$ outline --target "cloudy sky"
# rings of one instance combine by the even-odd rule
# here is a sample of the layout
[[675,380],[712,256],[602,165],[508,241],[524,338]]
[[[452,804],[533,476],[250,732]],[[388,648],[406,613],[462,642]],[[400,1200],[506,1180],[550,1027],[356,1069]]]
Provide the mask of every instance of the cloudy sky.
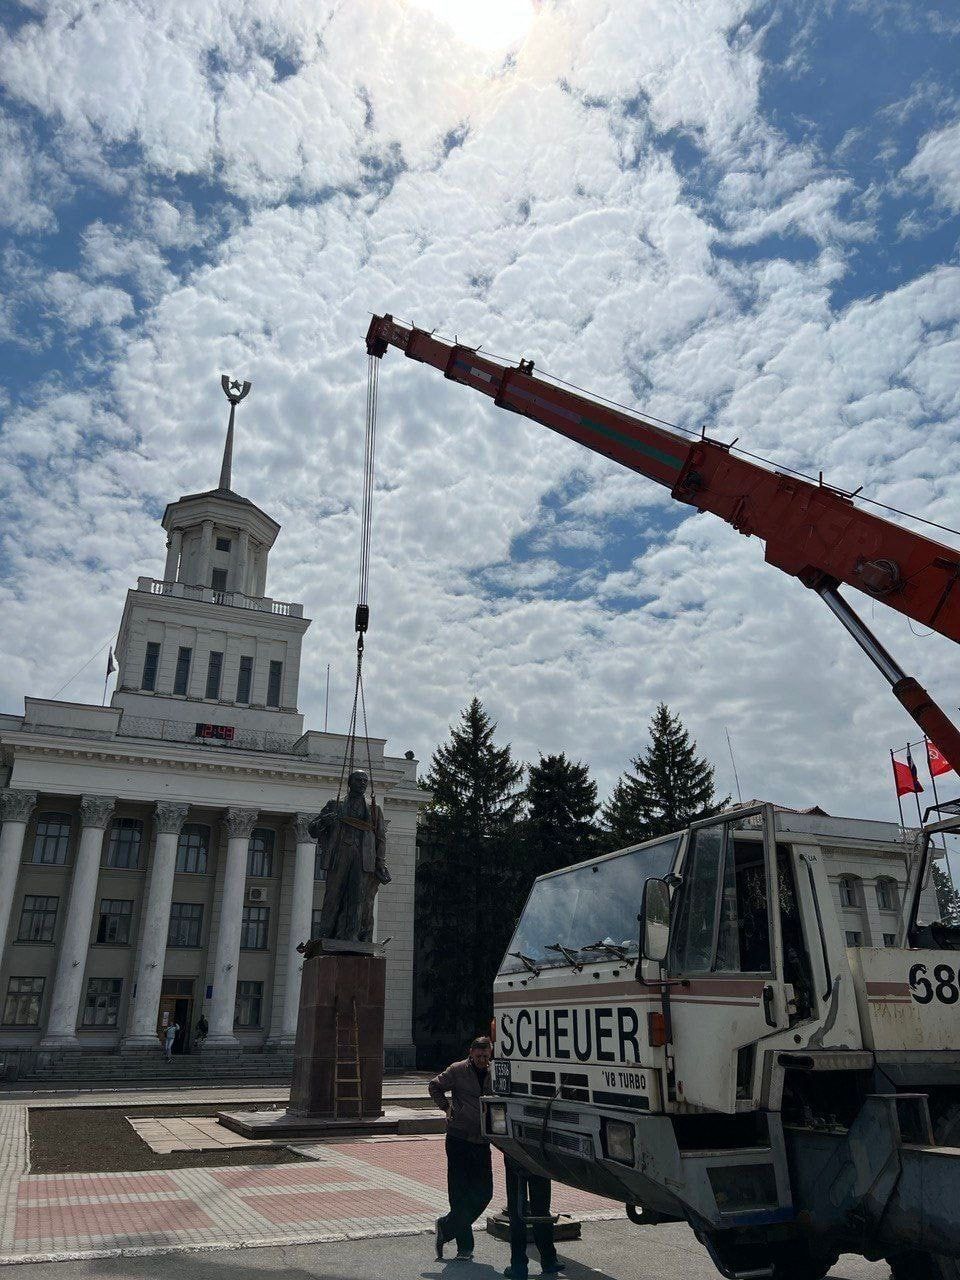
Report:
[[[351,678],[368,314],[385,310],[693,427],[952,526],[960,524],[956,479],[960,465],[960,18],[953,3],[889,0],[334,0],[5,0],[0,51],[0,502],[0,709],[20,710],[24,693],[50,697],[117,630],[125,592],[139,574],[162,575],[164,503],[216,483],[225,416],[218,375],[225,370],[254,382],[240,413],[234,485],[282,522],[268,593],[304,603],[310,617],[300,707],[320,728],[326,664],[332,664],[331,728],[343,728]],[[604,794],[641,745],[658,699],[680,712],[728,790],[734,789],[723,729],[733,737],[744,795],[892,818],[888,749],[916,735],[875,672],[813,595],[762,562],[762,545],[673,503],[666,492],[390,352],[383,362],[367,678],[372,731],[426,759],[470,696],[478,693],[521,759],[562,750],[591,764]],[[857,596],[892,652],[952,711],[960,702],[957,656],[952,644]],[[99,702],[103,667],[99,657],[61,695]]]

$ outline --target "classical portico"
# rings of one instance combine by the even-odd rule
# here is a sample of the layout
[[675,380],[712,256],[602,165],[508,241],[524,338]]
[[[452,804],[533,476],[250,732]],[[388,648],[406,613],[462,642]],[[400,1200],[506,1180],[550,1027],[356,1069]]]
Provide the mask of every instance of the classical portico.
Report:
[[[204,1053],[290,1049],[295,1035],[301,971],[299,944],[311,936],[324,893],[306,824],[338,790],[346,737],[307,730],[297,706],[302,639],[310,625],[300,604],[266,596],[268,559],[280,526],[232,486],[233,439],[230,429],[217,489],[186,495],[166,508],[162,523],[167,536],[163,577],[141,576],[127,595],[117,644],[118,682],[108,707],[25,697],[23,714],[0,715],[0,1062],[37,1050],[158,1055],[164,1020],[181,1025],[178,1048],[193,1053],[200,1013],[208,1022]],[[387,756],[383,740],[370,739],[374,783],[388,823],[388,860],[394,880],[378,896],[379,934],[392,937],[388,960],[386,1049],[388,1062],[400,1066],[412,1062],[413,892],[417,814],[423,801],[413,754]]]

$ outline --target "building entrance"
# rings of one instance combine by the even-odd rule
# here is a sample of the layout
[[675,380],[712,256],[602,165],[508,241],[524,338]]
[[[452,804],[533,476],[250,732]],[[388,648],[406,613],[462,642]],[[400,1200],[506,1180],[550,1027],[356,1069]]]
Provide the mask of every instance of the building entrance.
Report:
[[180,1054],[189,1052],[191,1040],[193,1019],[193,999],[194,979],[174,978],[163,977],[159,1004],[157,1033],[162,1045],[165,1038],[167,1027],[176,1023],[180,1029],[174,1042],[173,1053]]

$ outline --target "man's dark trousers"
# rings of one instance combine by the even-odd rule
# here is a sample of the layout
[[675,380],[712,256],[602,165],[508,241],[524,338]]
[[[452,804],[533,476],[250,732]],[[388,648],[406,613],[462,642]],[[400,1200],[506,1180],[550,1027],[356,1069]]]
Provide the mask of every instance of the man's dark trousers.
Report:
[[493,1193],[492,1170],[490,1148],[488,1142],[472,1142],[448,1133],[446,1141],[448,1195],[451,1209],[441,1220],[441,1229],[445,1241],[456,1239],[458,1252],[469,1253],[473,1251],[474,1241],[472,1226],[489,1204]]
[[[551,1185],[550,1179],[530,1173],[505,1155],[505,1179],[510,1231],[511,1255],[511,1269],[516,1276],[527,1275],[527,1225],[525,1218],[527,1200],[529,1200],[529,1214],[536,1219],[550,1215]],[[552,1223],[535,1221],[532,1225],[534,1240],[539,1253],[542,1267],[552,1267],[557,1260]]]

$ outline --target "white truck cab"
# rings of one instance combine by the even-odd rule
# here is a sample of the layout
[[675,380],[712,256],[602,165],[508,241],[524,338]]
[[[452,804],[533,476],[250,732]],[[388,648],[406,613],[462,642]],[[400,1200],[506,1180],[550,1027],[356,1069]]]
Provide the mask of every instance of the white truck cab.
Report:
[[496,1052],[484,1119],[491,1139],[535,1172],[624,1201],[635,1222],[688,1219],[726,1276],[769,1275],[816,1280],[842,1250],[889,1258],[899,1279],[959,1275],[960,1238],[948,1196],[960,1193],[960,1152],[945,1160],[946,1143],[960,1145],[960,985],[960,931],[937,919],[937,897],[926,885],[938,837],[960,818],[934,825],[918,844],[899,845],[903,891],[894,947],[849,947],[815,822],[761,805],[725,812],[677,834],[556,872],[536,880],[495,982]]

